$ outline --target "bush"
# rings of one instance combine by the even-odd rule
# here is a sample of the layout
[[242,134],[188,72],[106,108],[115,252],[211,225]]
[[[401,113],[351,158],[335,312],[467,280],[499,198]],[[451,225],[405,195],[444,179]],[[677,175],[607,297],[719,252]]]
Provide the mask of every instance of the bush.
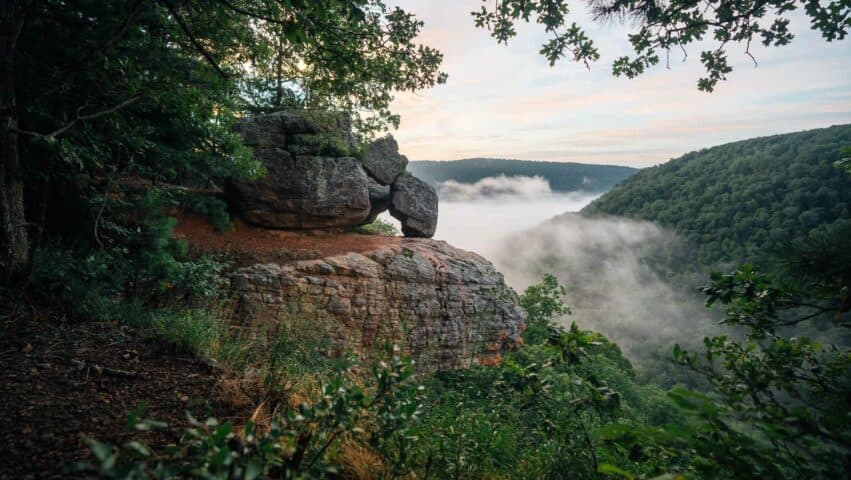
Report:
[[189,301],[198,298],[208,299],[218,295],[221,284],[220,274],[226,265],[213,257],[189,257],[186,242],[171,237],[176,220],[163,214],[163,210],[169,205],[168,195],[153,189],[134,202],[120,206],[126,217],[133,220],[122,223],[104,221],[98,241],[102,244],[97,248],[92,249],[79,245],[66,245],[56,242],[50,243],[35,252],[28,284],[30,290],[43,300],[60,306],[74,316],[103,320],[115,316],[122,302],[143,302],[154,303]]
[[[373,446],[384,455],[386,472],[374,472],[376,476],[398,476],[411,471],[407,460],[415,439],[410,433],[410,426],[419,416],[418,390],[413,381],[411,363],[397,357],[395,348],[390,359],[373,367],[368,389],[346,382],[342,374],[323,387],[321,396],[311,404],[305,403],[276,417],[267,431],[258,431],[252,423],[247,424],[242,435],[237,434],[233,424],[211,418],[201,422],[188,415],[190,426],[181,437],[180,442],[159,454],[139,440],[131,440],[118,447],[91,439],[87,442],[98,464],[78,464],[72,470],[95,474],[107,479],[170,478],[221,479],[292,478],[325,478],[339,473],[338,451],[345,440],[358,439]],[[142,419],[144,405],[130,414],[128,426],[135,431],[163,428],[163,424]]]
[[398,230],[394,225],[378,218],[377,220],[369,224],[360,226],[355,229],[358,233],[370,235],[381,235],[398,236],[400,232]]

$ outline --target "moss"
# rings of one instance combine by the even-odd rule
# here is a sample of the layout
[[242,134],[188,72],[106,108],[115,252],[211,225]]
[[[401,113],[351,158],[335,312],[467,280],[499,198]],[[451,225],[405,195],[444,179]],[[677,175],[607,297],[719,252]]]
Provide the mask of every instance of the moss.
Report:
[[354,149],[349,146],[346,140],[338,130],[337,132],[306,134],[296,134],[288,136],[288,141],[287,150],[291,153],[298,155],[303,154],[309,154],[339,157],[346,156],[350,156],[354,153]]

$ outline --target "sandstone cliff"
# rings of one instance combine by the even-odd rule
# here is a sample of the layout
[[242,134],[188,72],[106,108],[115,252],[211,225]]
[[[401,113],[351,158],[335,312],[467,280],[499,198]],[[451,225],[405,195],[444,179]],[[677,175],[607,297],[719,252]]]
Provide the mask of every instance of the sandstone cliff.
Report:
[[[188,239],[195,248],[225,254],[239,265],[227,275],[233,302],[233,322],[257,334],[268,334],[273,328],[310,329],[327,341],[327,354],[369,356],[381,353],[383,346],[396,343],[428,369],[445,370],[498,362],[503,353],[519,347],[525,314],[516,304],[517,297],[490,262],[479,256],[427,238],[435,233],[438,217],[438,198],[434,188],[405,171],[408,161],[392,136],[381,138],[363,146],[355,145],[348,116],[342,113],[293,111],[243,118],[236,127],[267,172],[263,179],[232,181],[228,187],[230,206],[248,223],[237,222],[235,232],[219,235],[185,219],[176,232]],[[358,235],[350,229],[373,220],[385,209],[400,221],[405,238]]]
[[399,344],[422,365],[430,369],[445,370],[498,362],[502,354],[519,347],[525,314],[516,304],[516,296],[490,262],[476,254],[455,248],[442,241],[344,233],[324,234],[266,230],[237,222],[235,231],[217,235],[199,222],[183,219],[176,232],[196,248],[209,252],[220,252],[239,260],[239,266],[229,274],[230,289],[234,295],[233,323],[259,331],[287,322],[320,330],[329,340],[332,355],[355,354],[365,356],[380,353],[387,342]]

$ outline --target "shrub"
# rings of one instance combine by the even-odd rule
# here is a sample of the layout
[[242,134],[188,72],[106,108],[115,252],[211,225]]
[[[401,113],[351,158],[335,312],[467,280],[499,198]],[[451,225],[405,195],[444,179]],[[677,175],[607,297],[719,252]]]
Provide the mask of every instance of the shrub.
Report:
[[379,219],[377,219],[372,223],[355,228],[358,233],[370,235],[381,235],[398,236],[400,232],[398,230],[392,223]]
[[[367,390],[345,381],[343,376],[339,376],[323,387],[321,396],[312,403],[305,403],[276,417],[267,431],[258,431],[250,421],[245,427],[243,435],[238,435],[233,424],[211,418],[201,422],[188,415],[190,426],[182,435],[179,443],[158,454],[139,440],[131,440],[118,447],[91,439],[87,442],[98,464],[79,464],[73,467],[74,471],[91,473],[110,479],[163,478],[234,479],[279,478],[323,478],[339,474],[338,451],[345,439],[356,438],[374,446],[385,455],[387,472],[375,472],[376,476],[389,474],[397,476],[411,470],[406,459],[415,439],[410,433],[410,425],[417,420],[420,410],[417,398],[417,387],[413,384],[411,363],[396,356],[397,348],[389,360],[374,366]],[[136,431],[163,428],[163,424],[142,419],[143,406],[131,413],[127,426]]]
[[137,301],[157,303],[198,298],[208,299],[218,295],[221,284],[220,274],[226,265],[213,257],[189,257],[186,242],[171,237],[176,220],[163,215],[163,211],[169,203],[169,195],[152,189],[132,203],[122,204],[121,208],[129,220],[124,223],[104,221],[98,239],[100,247],[92,249],[79,245],[66,245],[56,242],[50,243],[35,252],[32,268],[27,282],[30,290],[42,299],[60,306],[74,316],[101,320],[110,318],[116,314],[120,303]]

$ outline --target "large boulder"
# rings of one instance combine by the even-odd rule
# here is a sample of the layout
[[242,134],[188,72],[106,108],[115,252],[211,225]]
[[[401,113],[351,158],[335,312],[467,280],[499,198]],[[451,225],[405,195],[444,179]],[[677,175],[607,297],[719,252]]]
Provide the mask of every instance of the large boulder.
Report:
[[370,143],[364,150],[362,158],[363,165],[368,174],[383,185],[391,185],[405,170],[408,162],[407,158],[399,153],[399,147],[394,137],[388,136],[378,139]]
[[391,187],[391,202],[389,209],[392,216],[400,220],[404,235],[408,237],[432,237],[436,230],[438,214],[438,197],[434,188],[425,182],[413,176],[406,172],[398,177]]
[[369,180],[359,160],[353,157],[354,145],[347,116],[307,112],[280,112],[241,120],[236,127],[246,144],[253,149],[254,155],[266,169],[266,176],[254,181],[234,180],[228,186],[228,193],[232,204],[243,219],[256,225],[273,228],[312,229],[334,227],[348,227],[362,224],[370,213]]
[[328,157],[292,155],[285,151],[278,151],[273,154],[265,152],[261,158],[268,172],[262,179],[248,182],[236,181],[231,183],[229,194],[241,217],[252,224],[270,228],[310,229],[361,225],[370,212],[370,206],[367,177],[358,160],[352,157]]

